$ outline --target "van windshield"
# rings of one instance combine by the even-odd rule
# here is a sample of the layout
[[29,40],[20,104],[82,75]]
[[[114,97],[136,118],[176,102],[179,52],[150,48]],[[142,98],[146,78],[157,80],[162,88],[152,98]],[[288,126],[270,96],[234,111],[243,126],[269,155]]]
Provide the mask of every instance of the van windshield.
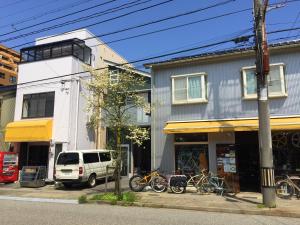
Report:
[[58,160],[57,161],[57,165],[70,165],[79,164],[79,154],[77,153],[61,153],[59,156]]

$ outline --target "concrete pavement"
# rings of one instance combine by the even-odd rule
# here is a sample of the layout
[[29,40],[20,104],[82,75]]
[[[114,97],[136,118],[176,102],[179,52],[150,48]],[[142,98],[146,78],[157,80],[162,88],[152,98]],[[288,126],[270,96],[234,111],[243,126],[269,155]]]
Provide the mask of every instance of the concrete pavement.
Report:
[[124,207],[105,205],[93,205],[89,204],[79,205],[74,205],[51,203],[15,202],[17,201],[0,200],[1,208],[0,212],[1,224],[10,225],[39,225],[43,224],[48,225],[99,225],[129,225],[164,225],[168,224],[173,225],[194,225],[198,224],[205,225],[236,225],[240,224],[247,225],[300,225],[300,219],[291,218],[271,217],[247,215],[229,214],[219,213],[201,212],[185,210],[159,209],[149,208]]
[[[275,209],[261,208],[262,196],[258,193],[240,193],[234,198],[224,197],[211,194],[202,195],[197,193],[193,189],[189,189],[187,193],[182,194],[162,193],[156,193],[150,190],[139,193],[137,193],[139,200],[134,204],[137,206],[161,208],[180,209],[215,212],[221,212],[245,214],[256,215],[267,215],[276,216],[295,217],[300,218],[300,201],[295,198],[290,200],[277,199],[277,208]],[[44,199],[53,199],[76,200],[83,195],[91,196],[104,192],[104,182],[99,182],[95,188],[90,189],[83,186],[74,187],[70,189],[66,189],[63,187],[55,188],[54,185],[50,185],[40,188],[20,188],[18,184],[4,185],[0,185],[0,198],[12,197],[31,198],[35,201],[34,199],[41,199],[40,202]],[[123,191],[128,191],[128,178],[121,179]],[[110,182],[108,185],[108,191],[113,191],[114,187],[114,182]]]

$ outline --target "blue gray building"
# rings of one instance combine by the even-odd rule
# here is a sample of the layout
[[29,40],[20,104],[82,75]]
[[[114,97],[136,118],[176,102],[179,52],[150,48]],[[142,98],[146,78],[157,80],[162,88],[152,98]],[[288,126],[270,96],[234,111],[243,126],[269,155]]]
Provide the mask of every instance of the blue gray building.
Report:
[[[202,169],[206,169],[226,177],[242,190],[258,190],[260,182],[259,176],[258,119],[255,66],[255,54],[253,48],[243,48],[178,58],[144,65],[152,70],[152,105],[151,124],[152,168],[160,168],[168,173],[179,172],[188,172],[197,173]],[[273,147],[275,171],[275,176],[284,173],[300,173],[300,44],[300,40],[270,45],[270,58],[271,70],[268,76]]]

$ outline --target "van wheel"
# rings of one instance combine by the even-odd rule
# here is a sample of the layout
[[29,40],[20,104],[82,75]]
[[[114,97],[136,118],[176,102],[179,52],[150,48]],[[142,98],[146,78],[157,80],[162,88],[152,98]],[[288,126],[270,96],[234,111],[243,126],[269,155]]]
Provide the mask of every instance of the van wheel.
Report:
[[96,176],[93,174],[91,175],[90,176],[87,183],[90,188],[97,186],[96,185]]
[[71,188],[72,186],[72,184],[70,183],[63,183],[63,186],[66,188]]

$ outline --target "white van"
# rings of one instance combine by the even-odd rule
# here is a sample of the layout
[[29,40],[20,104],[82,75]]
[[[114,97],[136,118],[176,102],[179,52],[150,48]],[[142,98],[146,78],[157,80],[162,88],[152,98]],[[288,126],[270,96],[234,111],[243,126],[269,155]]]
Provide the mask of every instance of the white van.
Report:
[[[102,178],[106,177],[106,170],[107,166],[114,166],[115,164],[113,157],[112,151],[108,150],[99,149],[97,150],[79,150],[65,151],[61,152],[58,156],[55,164],[54,177],[55,181],[60,182],[66,187],[70,187],[74,184],[82,183],[86,183],[90,187],[96,186],[96,180]],[[108,176],[113,176],[114,170],[113,168],[109,168],[108,172]]]

